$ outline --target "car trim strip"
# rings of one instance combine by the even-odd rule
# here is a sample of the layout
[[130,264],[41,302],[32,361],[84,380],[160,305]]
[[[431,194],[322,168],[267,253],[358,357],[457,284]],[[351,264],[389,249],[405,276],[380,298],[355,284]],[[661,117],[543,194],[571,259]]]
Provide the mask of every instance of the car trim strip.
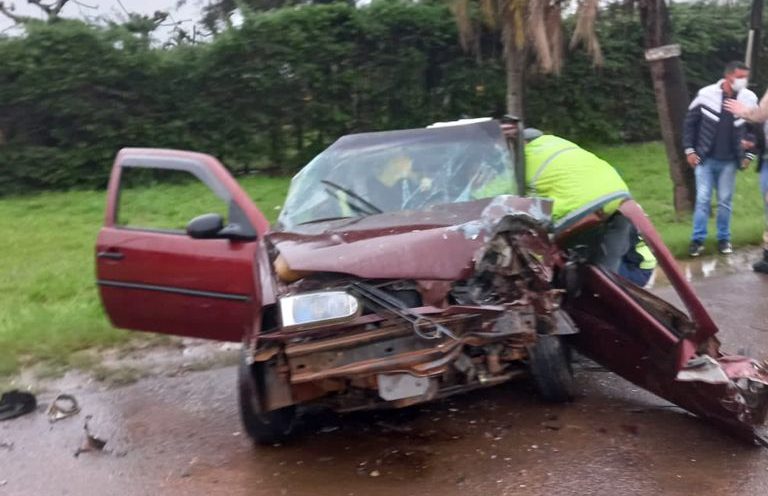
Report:
[[195,290],[183,288],[137,283],[123,282],[108,280],[98,280],[97,284],[101,286],[121,288],[124,289],[135,289],[179,294],[187,296],[224,299],[226,300],[246,302],[250,301],[250,297],[246,295],[229,293]]

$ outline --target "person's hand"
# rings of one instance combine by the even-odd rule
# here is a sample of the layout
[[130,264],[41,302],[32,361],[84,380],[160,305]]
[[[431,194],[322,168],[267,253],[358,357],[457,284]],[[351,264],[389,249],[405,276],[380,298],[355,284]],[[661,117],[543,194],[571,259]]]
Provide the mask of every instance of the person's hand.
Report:
[[740,116],[747,112],[748,109],[746,105],[740,102],[735,99],[730,98],[725,100],[724,105],[725,110],[726,110],[737,116]]
[[751,163],[752,159],[748,158],[743,158],[741,164],[740,169],[743,170],[744,170],[748,169]]
[[695,167],[700,163],[700,159],[698,155],[695,153],[691,153],[686,155],[686,159],[690,167]]
[[754,149],[755,145],[755,143],[751,141],[744,139],[741,140],[741,145],[743,149],[749,151]]

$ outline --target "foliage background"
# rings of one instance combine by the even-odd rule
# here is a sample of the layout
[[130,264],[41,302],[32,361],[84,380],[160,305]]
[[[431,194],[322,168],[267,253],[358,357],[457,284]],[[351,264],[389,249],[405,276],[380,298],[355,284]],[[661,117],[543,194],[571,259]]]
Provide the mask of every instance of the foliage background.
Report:
[[[286,8],[246,15],[242,26],[226,29],[209,43],[159,48],[122,26],[97,27],[70,20],[28,25],[24,38],[0,38],[0,196],[38,190],[104,187],[115,151],[124,146],[169,147],[204,151],[219,157],[234,173],[290,174],[340,135],[352,132],[422,126],[438,120],[499,114],[504,108],[504,80],[500,46],[491,34],[482,38],[480,56],[461,52],[453,18],[445,2],[431,1],[416,3],[381,0],[359,10],[344,3]],[[603,9],[598,25],[606,59],[603,67],[595,71],[584,52],[573,50],[560,76],[529,75],[526,103],[530,124],[585,143],[612,143],[658,139],[659,131],[650,79],[642,54],[641,31],[637,15],[617,5]],[[682,45],[690,92],[715,80],[728,60],[742,58],[746,42],[747,2],[732,5],[676,4],[672,7],[673,23]],[[754,80],[763,89],[763,79]]]

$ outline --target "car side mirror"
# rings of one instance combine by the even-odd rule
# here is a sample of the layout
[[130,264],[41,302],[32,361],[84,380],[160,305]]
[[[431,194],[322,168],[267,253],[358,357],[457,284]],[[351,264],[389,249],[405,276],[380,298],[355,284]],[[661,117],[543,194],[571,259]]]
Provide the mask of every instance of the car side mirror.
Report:
[[221,232],[224,227],[224,222],[222,217],[220,214],[212,213],[208,213],[196,217],[189,222],[186,227],[187,235],[194,239],[212,239],[221,237],[219,233]]
[[239,223],[230,223],[225,226],[221,215],[214,213],[210,213],[197,216],[189,222],[186,227],[186,231],[189,236],[194,239],[227,239],[241,241],[250,241],[256,239],[256,234],[249,229],[245,228]]
[[235,241],[251,241],[257,238],[256,234],[250,230],[245,228],[240,223],[230,223],[222,228],[219,232],[217,237],[229,239]]

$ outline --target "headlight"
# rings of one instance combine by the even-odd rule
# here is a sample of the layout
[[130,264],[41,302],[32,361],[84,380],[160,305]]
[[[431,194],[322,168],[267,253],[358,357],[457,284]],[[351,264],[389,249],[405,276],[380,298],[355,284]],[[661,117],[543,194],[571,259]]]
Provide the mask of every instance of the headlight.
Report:
[[360,312],[360,306],[358,300],[353,296],[343,291],[323,291],[325,292],[306,293],[280,298],[280,308],[283,327],[288,330],[312,327],[351,320],[357,317]]

